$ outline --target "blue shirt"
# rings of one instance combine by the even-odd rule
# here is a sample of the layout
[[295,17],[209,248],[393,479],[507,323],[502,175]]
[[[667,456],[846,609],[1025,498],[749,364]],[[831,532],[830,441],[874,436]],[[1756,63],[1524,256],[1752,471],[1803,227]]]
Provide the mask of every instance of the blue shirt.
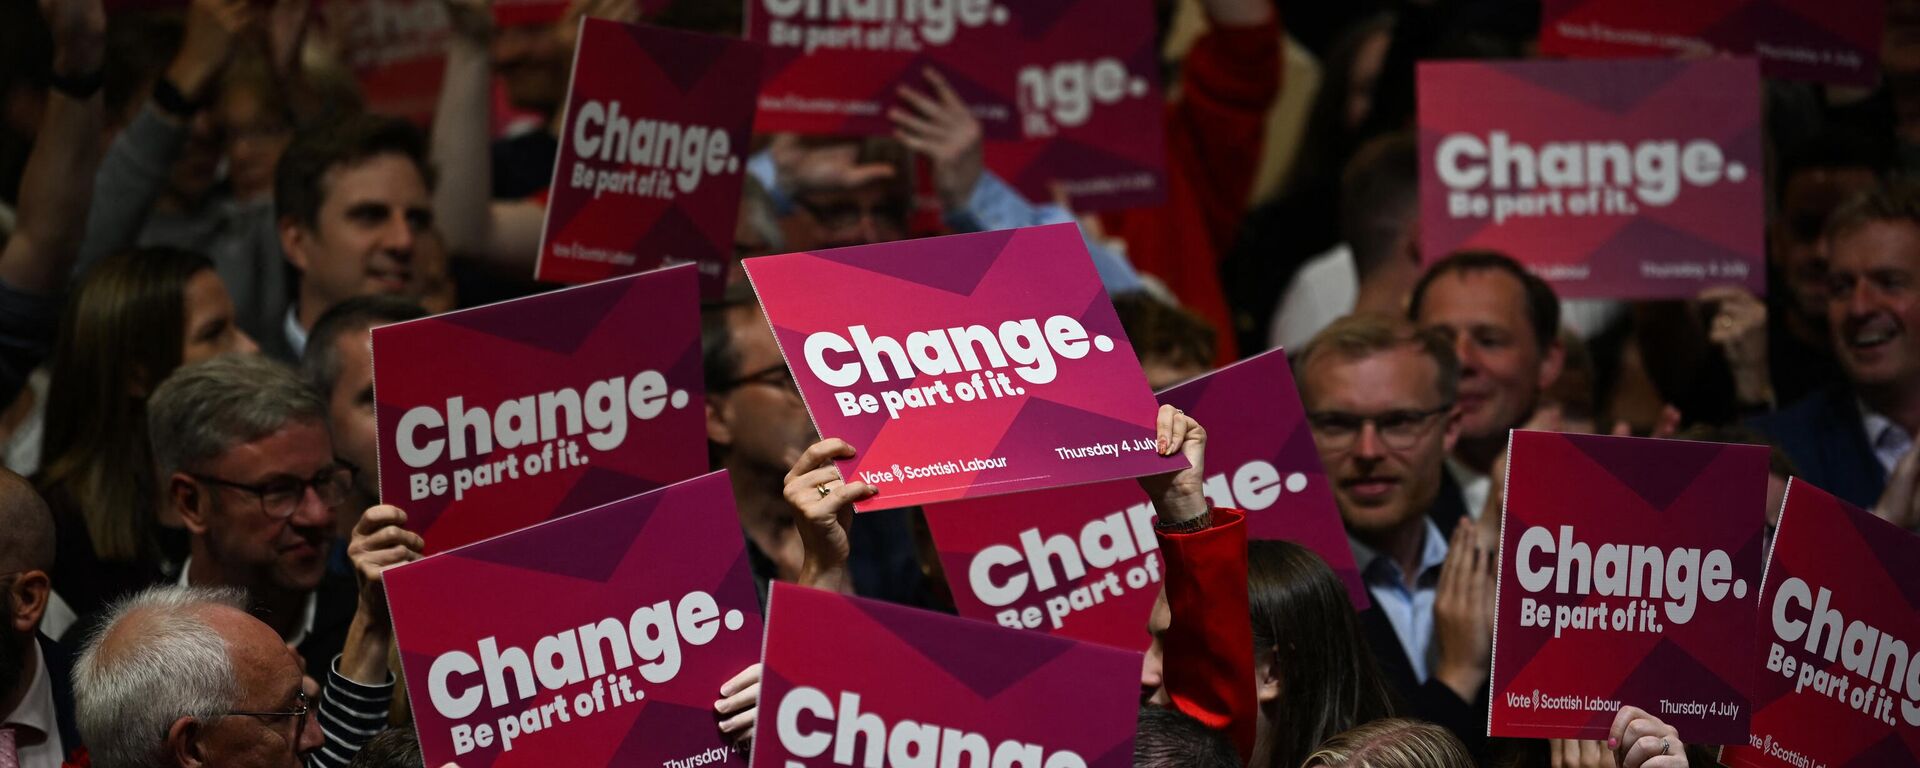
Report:
[[1423,515],[1424,534],[1417,574],[1410,589],[1404,572],[1393,558],[1377,552],[1356,540],[1349,538],[1361,576],[1373,601],[1387,618],[1393,628],[1418,682],[1423,683],[1430,679],[1430,656],[1434,647],[1434,608],[1440,569],[1449,552],[1447,541],[1431,518]]

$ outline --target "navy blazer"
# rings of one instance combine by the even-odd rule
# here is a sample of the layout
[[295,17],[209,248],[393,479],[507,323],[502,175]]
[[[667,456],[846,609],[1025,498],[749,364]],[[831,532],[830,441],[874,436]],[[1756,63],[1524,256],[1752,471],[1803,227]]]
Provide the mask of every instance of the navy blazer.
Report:
[[1784,409],[1753,418],[1748,424],[1781,446],[1792,461],[1797,474],[1808,482],[1860,508],[1872,509],[1886,486],[1886,472],[1868,443],[1857,402],[1849,390],[1841,388],[1829,388],[1817,392]]

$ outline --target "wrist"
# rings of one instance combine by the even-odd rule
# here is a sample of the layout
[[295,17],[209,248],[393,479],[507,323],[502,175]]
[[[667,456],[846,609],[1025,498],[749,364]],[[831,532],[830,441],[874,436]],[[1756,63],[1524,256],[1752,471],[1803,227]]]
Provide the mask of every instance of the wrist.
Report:
[[1157,525],[1168,527],[1187,524],[1191,521],[1205,516],[1210,518],[1211,506],[1203,493],[1171,493],[1155,499],[1154,504],[1159,520]]
[[167,69],[161,81],[156,84],[156,90],[162,85],[170,85],[182,96],[189,101],[197,104],[204,96],[213,78],[214,68],[196,62],[189,58],[176,59]]

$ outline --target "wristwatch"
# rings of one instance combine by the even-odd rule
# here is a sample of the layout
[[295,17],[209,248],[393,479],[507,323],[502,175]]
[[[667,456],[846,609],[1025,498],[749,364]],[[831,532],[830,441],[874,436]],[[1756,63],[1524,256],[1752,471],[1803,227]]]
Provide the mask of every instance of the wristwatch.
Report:
[[102,88],[103,76],[101,69],[75,75],[65,75],[56,71],[49,74],[47,80],[49,87],[54,90],[77,100],[85,101],[95,95]]
[[152,101],[162,110],[170,115],[184,120],[190,118],[204,106],[204,102],[190,99],[175,85],[164,76],[157,80],[152,90]]
[[1156,531],[1163,534],[1189,534],[1206,530],[1212,526],[1212,511],[1210,509],[1195,517],[1182,521],[1170,523],[1163,521],[1155,521],[1155,527]]

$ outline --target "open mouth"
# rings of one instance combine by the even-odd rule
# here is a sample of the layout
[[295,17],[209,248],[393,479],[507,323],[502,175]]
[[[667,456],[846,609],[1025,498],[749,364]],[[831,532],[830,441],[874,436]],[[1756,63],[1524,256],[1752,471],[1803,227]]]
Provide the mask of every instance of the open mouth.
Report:
[[1879,314],[1851,324],[1843,339],[1849,349],[1860,352],[1870,352],[1879,350],[1898,338],[1902,334],[1898,324],[1884,314]]

